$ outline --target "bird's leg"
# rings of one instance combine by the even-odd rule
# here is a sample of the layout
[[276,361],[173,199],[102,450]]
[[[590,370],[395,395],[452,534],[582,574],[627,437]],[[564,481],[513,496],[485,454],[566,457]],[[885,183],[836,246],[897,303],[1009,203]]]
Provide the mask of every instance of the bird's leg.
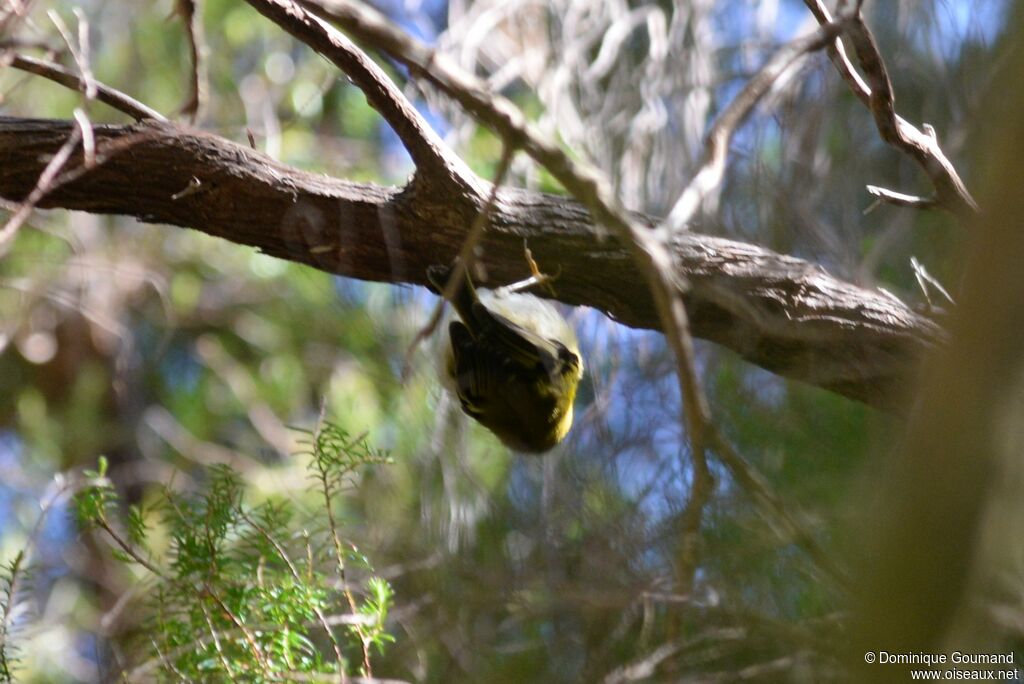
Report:
[[524,255],[532,275],[528,278],[511,284],[498,289],[501,291],[508,292],[519,292],[538,285],[543,285],[553,297],[556,294],[551,283],[559,277],[561,270],[553,276],[541,272],[538,265],[534,259],[525,239],[524,240]]

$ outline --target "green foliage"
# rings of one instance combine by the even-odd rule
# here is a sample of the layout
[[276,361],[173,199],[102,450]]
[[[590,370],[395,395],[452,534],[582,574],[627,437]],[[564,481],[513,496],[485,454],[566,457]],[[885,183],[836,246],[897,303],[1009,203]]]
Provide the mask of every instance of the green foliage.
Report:
[[320,483],[327,498],[337,495],[342,489],[348,478],[359,466],[389,464],[393,462],[390,456],[386,451],[375,449],[368,445],[365,434],[353,438],[343,429],[331,423],[327,423],[315,432],[310,432],[311,439],[307,442],[311,448],[306,453],[313,458],[311,469],[313,475]]
[[96,470],[86,469],[83,474],[90,484],[77,493],[74,500],[74,508],[79,525],[85,529],[107,525],[107,512],[116,503],[117,495],[111,483],[107,478],[107,472],[109,465],[108,459],[104,456],[99,456]]
[[367,598],[360,607],[360,613],[369,619],[365,628],[366,636],[370,643],[383,653],[385,644],[394,642],[395,638],[386,631],[385,624],[389,608],[393,604],[394,594],[391,585],[381,577],[372,577],[367,583]]
[[[391,462],[389,454],[370,446],[364,436],[353,438],[329,421],[310,435],[310,473],[322,486],[324,508],[301,515],[292,502],[272,499],[252,506],[245,502],[244,486],[237,472],[225,465],[210,466],[203,491],[179,493],[166,487],[159,502],[148,512],[131,506],[122,524],[114,519],[121,502],[107,478],[107,460],[101,457],[97,470],[85,472],[87,483],[74,497],[74,512],[84,529],[102,529],[114,544],[113,557],[149,572],[141,591],[139,632],[125,640],[131,663],[122,673],[129,682],[154,676],[162,680],[269,682],[349,671],[354,658],[361,674],[372,675],[371,646],[381,655],[394,638],[387,632],[386,621],[394,596],[391,585],[373,574],[368,560],[342,538],[335,511],[346,482],[360,467]],[[170,540],[163,554],[149,543],[154,534],[147,524],[151,515]],[[354,582],[345,566],[354,566],[366,580]],[[17,569],[12,565],[7,574],[13,577]]]
[[17,608],[18,586],[24,579],[26,553],[22,550],[0,568],[0,593],[3,597],[0,601],[0,682],[12,682],[12,670],[17,666],[17,658],[16,649],[10,643],[14,618]]

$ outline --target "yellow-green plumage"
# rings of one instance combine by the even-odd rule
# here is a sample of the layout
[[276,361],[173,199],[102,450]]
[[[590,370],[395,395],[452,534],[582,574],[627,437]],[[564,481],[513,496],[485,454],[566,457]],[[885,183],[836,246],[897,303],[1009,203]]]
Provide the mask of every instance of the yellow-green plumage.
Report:
[[[462,284],[451,299],[460,320],[450,322],[443,372],[444,383],[458,398],[464,411],[491,431],[511,449],[538,454],[549,450],[564,438],[572,425],[574,401],[583,366],[575,333],[552,305],[532,295],[503,291],[476,291],[466,273]],[[428,269],[428,277],[438,292],[443,292],[451,270],[442,267]]]

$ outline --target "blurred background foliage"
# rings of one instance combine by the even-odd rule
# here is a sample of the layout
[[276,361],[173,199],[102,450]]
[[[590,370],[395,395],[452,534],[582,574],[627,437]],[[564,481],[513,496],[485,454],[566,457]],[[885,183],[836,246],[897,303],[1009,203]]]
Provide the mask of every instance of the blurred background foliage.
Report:
[[[375,674],[413,681],[676,681],[686,673],[700,680],[818,681],[840,676],[835,655],[845,597],[719,467],[717,493],[706,511],[696,588],[684,596],[675,590],[680,517],[691,481],[671,358],[658,334],[622,328],[592,310],[566,310],[579,332],[588,366],[574,428],[566,444],[542,459],[518,457],[460,414],[438,387],[429,345],[417,351],[404,381],[402,359],[436,300],[422,290],[342,279],[194,232],[106,216],[39,210],[0,263],[0,560],[33,548],[32,583],[18,635],[22,681],[104,681],[111,671],[110,644],[119,634],[101,622],[132,582],[93,539],[77,529],[63,498],[35,525],[56,473],[81,471],[106,455],[111,479],[128,502],[145,503],[167,482],[184,491],[202,486],[212,464],[231,464],[253,502],[281,497],[301,505],[314,496],[292,427],[313,428],[322,409],[343,430],[391,452],[394,464],[367,469],[344,499],[341,527],[395,589],[390,631],[397,639],[378,660]],[[378,5],[411,32],[437,44],[516,101],[550,133],[609,173],[629,207],[663,215],[691,175],[706,126],[775,48],[814,23],[801,2],[632,2],[461,0],[399,3]],[[866,215],[868,183],[927,195],[927,181],[916,167],[881,142],[870,117],[820,53],[787,74],[733,143],[727,180],[694,227],[810,259],[838,275],[922,303],[909,261],[913,255],[952,290],[960,278],[965,237],[948,216],[884,206]],[[250,131],[259,149],[297,167],[361,181],[401,185],[412,171],[407,156],[361,95],[329,65],[238,0],[207,0],[203,7],[211,95],[197,125],[244,144]],[[698,341],[702,379],[723,430],[837,559],[849,554],[861,510],[861,480],[874,455],[884,456],[899,426],[892,419],[821,390],[787,382]],[[935,126],[947,152],[971,187],[983,99],[999,81],[1008,3],[1003,0],[867,3],[867,16],[889,65],[903,117]],[[171,116],[187,99],[189,64],[185,33],[170,1],[83,0],[95,76]],[[485,177],[497,162],[500,144],[453,105],[381,61],[473,167]],[[68,118],[80,95],[8,68],[0,71],[3,115]],[[16,37],[64,51],[47,9],[74,23],[69,4],[38,1]],[[544,172],[517,158],[513,183],[539,189],[557,189]],[[86,106],[92,122],[121,122],[121,116],[94,102]]]

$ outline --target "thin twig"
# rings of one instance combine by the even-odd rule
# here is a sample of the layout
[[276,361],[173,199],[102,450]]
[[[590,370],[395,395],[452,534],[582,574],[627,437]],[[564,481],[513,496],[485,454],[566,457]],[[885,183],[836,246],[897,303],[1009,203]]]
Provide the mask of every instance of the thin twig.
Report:
[[17,23],[21,21],[30,14],[34,0],[11,0],[3,4],[9,7],[2,10],[3,14],[0,18],[0,35],[4,35],[12,33]]
[[[84,79],[59,64],[36,58],[13,53],[0,59],[0,65],[8,62],[11,67],[46,78],[76,91],[85,92],[87,85]],[[107,85],[94,81],[96,89],[96,99],[138,120],[153,119],[166,122],[166,117],[155,110],[127,95]]]
[[97,87],[94,79],[89,61],[89,55],[88,24],[84,15],[79,8],[75,8],[74,13],[78,21],[78,37],[77,46],[71,37],[70,32],[59,13],[54,10],[49,10],[47,14],[64,40],[78,67],[85,86],[83,92],[88,101],[95,99],[97,94]]
[[210,632],[217,654],[225,673],[233,683],[236,680],[233,674],[233,669],[223,650],[218,633],[208,609],[204,602],[200,601],[199,603]]
[[[157,654],[158,658],[169,671],[178,676],[179,680],[183,682],[188,682],[186,676],[178,669],[176,665],[167,658],[160,648],[155,639],[150,639]],[[134,670],[124,673],[125,680],[130,682],[134,679],[133,674],[141,668],[135,668]],[[206,617],[209,617],[207,612]]]
[[[743,123],[780,75],[800,57],[828,45],[843,28],[843,20],[828,24],[814,34],[793,42],[779,50],[730,103],[716,121],[706,139],[704,161],[660,228],[670,234],[685,227],[706,197],[720,185],[725,172],[729,143],[736,129]],[[677,327],[675,338],[669,333],[669,340],[677,345],[677,358],[681,359],[679,376],[685,398],[684,407],[689,407],[685,420],[691,437],[693,473],[689,502],[681,515],[682,537],[679,574],[683,592],[689,591],[697,568],[699,533],[703,511],[713,492],[714,482],[707,464],[704,437],[717,436],[717,428],[712,424],[706,399],[697,381],[692,340],[685,308],[676,314]],[[664,269],[660,280],[666,285],[672,282],[673,269]],[[720,458],[728,458],[731,454],[722,454],[715,449]]]
[[203,593],[210,597],[218,606],[222,612],[228,619],[242,634],[249,645],[254,657],[259,664],[264,673],[270,673],[270,668],[261,649],[252,632],[242,621],[239,617],[234,614],[226,604],[219,596],[208,582],[204,582],[202,586]]
[[911,266],[923,295],[931,308],[935,308],[933,303],[929,294],[929,285],[937,290],[945,299],[949,304],[955,306],[956,302],[944,286],[933,276],[928,272],[924,266],[912,255],[910,259]]
[[[279,556],[285,563],[295,581],[301,585],[303,583],[303,579],[297,569],[288,556],[285,550],[269,532],[250,517],[240,505],[235,508],[239,515],[263,536],[266,541],[272,545]],[[331,642],[339,668],[343,669],[345,660],[341,650],[341,646],[329,624],[325,615],[320,607],[314,604],[313,609],[318,620]]]
[[[359,614],[359,609],[347,579],[346,566],[343,547],[332,505],[331,486],[328,480],[328,474],[324,468],[318,468],[318,474],[327,514],[329,527],[333,544],[338,571],[343,593],[353,614]],[[355,630],[360,640],[362,652],[364,674],[372,678],[372,667],[369,648],[370,642],[363,625],[355,625]],[[314,451],[320,448],[318,443],[324,423],[324,417],[326,409],[326,401],[321,404],[320,419],[313,435],[313,447]],[[348,444],[354,444],[363,437],[359,436]],[[343,667],[342,670],[343,678],[347,676]]]
[[[717,119],[706,138],[702,163],[659,229],[670,236],[688,224],[703,202],[721,183],[724,177],[730,141],[736,129],[743,123],[781,74],[802,56],[829,44],[842,28],[841,22],[826,24],[819,32],[784,46],[748,82]],[[684,399],[685,422],[691,442],[693,476],[687,504],[680,517],[682,536],[680,545],[678,574],[681,592],[691,591],[699,560],[699,540],[703,512],[713,493],[714,481],[707,463],[704,438],[707,431],[716,432],[706,398],[697,380],[693,343],[688,317],[677,292],[666,293],[671,299],[669,306],[675,317],[675,335],[667,331],[667,337],[675,348],[679,370],[679,379]],[[660,282],[651,285],[655,292],[669,287],[675,271],[660,264]]]
[[165,580],[169,579],[162,570],[140,554],[134,547],[121,537],[104,518],[97,521],[97,525],[106,532],[111,539],[128,555],[137,563],[151,572],[158,577]]
[[681,538],[678,556],[679,566],[676,575],[678,579],[677,589],[680,593],[687,594],[692,591],[700,558],[700,534],[704,511],[714,492],[715,482],[708,466],[706,453],[692,458],[693,472],[687,503],[680,516]]
[[84,110],[80,107],[76,107],[73,112],[73,117],[78,126],[81,133],[82,141],[84,166],[89,169],[94,168],[96,164],[96,147],[92,124]]
[[179,111],[184,114],[194,123],[202,118],[208,101],[209,83],[207,63],[208,49],[206,44],[202,18],[202,0],[176,0],[176,11],[181,17],[185,27],[192,68],[190,72],[190,88],[188,98]]
[[[827,53],[830,59],[836,67],[840,75],[847,83],[853,93],[865,106],[869,106],[870,96],[870,89],[853,65],[846,52],[841,36],[837,36],[827,48]],[[822,25],[833,22],[833,18],[830,12],[822,0],[804,0],[806,4],[817,21]]]
[[55,54],[60,51],[50,43],[43,40],[34,40],[22,38],[16,36],[0,40],[0,49],[6,50],[9,49],[33,49],[40,50],[48,54]]
[[878,199],[874,203],[863,212],[868,213],[881,202],[893,205],[921,209],[931,208],[937,205],[939,201],[934,197],[923,197],[901,193],[877,186],[873,185],[867,185],[866,188],[869,194]]

